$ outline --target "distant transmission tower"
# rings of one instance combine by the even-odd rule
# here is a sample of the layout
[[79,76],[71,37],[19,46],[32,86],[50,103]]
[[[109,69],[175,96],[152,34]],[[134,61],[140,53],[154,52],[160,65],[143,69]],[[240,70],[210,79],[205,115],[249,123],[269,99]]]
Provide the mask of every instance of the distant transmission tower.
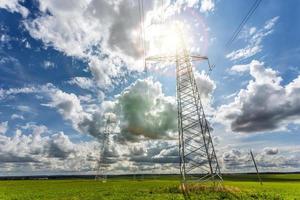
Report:
[[[179,148],[180,164],[180,171],[183,183],[194,181],[221,181],[222,179],[221,173],[210,132],[210,127],[205,115],[203,107],[193,71],[192,61],[201,60],[208,60],[206,56],[191,55],[187,49],[182,35],[181,33],[180,44],[177,46],[176,55],[160,56],[153,56],[146,58],[146,61],[163,62],[175,62],[176,64],[177,97],[178,115]],[[178,26],[178,32],[181,32]]]
[[102,140],[102,144],[100,153],[100,157],[98,161],[97,172],[96,177],[95,175],[95,180],[102,180],[102,182],[106,182],[107,180],[107,170],[109,166],[109,161],[108,157],[109,151],[110,138],[112,130],[112,125],[114,122],[114,120],[110,117],[112,116],[108,116],[106,121],[105,123],[105,127]]

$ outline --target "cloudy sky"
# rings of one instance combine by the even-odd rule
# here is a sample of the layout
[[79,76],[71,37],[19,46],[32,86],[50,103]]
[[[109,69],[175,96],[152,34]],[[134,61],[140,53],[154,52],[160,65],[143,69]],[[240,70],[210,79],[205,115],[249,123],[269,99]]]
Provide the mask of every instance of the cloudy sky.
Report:
[[[212,133],[222,172],[250,172],[255,171],[250,160],[249,149],[253,149],[259,168],[263,171],[300,171],[300,58],[299,17],[300,1],[279,1],[263,0],[253,15],[230,46],[226,44],[255,1],[217,0],[144,1],[144,20],[142,32],[138,0],[119,0],[115,1],[99,0],[0,0],[0,175],[73,174],[91,174],[95,172],[108,118],[111,132],[109,147],[106,153],[110,164],[108,173],[178,173],[177,120],[175,66],[171,63],[150,63],[146,74],[143,60],[143,56],[172,53],[174,31],[167,24],[175,20],[184,24],[187,46],[192,54],[207,55],[215,66],[210,74],[206,63],[194,63],[195,75],[207,115],[214,129]],[[155,39],[169,35],[164,41],[168,47]],[[166,24],[160,25],[163,20]]]

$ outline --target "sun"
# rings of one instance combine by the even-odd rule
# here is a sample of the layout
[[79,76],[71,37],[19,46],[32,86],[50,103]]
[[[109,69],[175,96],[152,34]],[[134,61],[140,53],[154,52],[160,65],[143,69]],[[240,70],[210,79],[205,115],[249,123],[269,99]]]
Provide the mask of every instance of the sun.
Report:
[[177,22],[158,24],[152,25],[147,32],[146,38],[146,42],[148,49],[148,53],[147,51],[148,56],[169,56],[174,55],[183,48],[187,48],[185,45],[185,41],[187,37],[185,32],[184,31],[183,25],[181,22],[175,21]]

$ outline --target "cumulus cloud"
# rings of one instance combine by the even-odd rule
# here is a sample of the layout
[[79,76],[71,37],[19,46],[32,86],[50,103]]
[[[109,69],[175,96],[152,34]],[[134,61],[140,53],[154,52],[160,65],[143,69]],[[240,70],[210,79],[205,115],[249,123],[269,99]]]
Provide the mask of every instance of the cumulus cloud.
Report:
[[[119,77],[123,75],[121,68],[125,68],[129,70],[143,71],[143,67],[140,65],[139,60],[143,54],[140,31],[139,5],[137,1],[125,0],[115,1],[95,0],[89,1],[81,0],[64,2],[56,0],[37,1],[39,14],[33,18],[28,18],[23,22],[25,28],[33,38],[41,40],[47,46],[51,46],[69,56],[74,56],[87,61],[88,67],[94,78],[93,80],[102,88],[109,86],[113,81],[117,82]],[[197,7],[200,1],[194,0],[185,0],[183,1],[166,1],[164,7],[161,6],[161,2],[155,1],[147,2],[144,7],[145,13],[145,25],[147,27],[155,22],[156,18],[161,18],[161,12],[167,18],[179,13],[187,7]],[[201,3],[201,12],[207,12],[214,10],[214,4],[212,0],[203,0]]]
[[100,61],[100,60],[94,57],[92,58],[91,58],[89,62],[90,70],[93,76],[94,81],[95,81],[100,88],[104,88],[112,84],[112,77],[118,77],[121,70],[121,63],[120,59],[116,58],[110,59],[104,59]]
[[86,105],[86,109],[84,109],[78,96],[73,93],[68,93],[64,92],[59,89],[52,86],[52,87],[44,89],[45,95],[51,100],[46,104],[42,104],[45,106],[51,107],[57,110],[62,116],[64,120],[71,122],[73,128],[79,132],[84,134],[88,134],[95,137],[99,139],[103,139],[103,133],[105,128],[104,126],[106,120],[104,114],[106,108],[99,106],[93,104],[91,105],[92,109],[88,109],[88,105]]
[[223,153],[221,163],[222,161],[223,167],[224,169],[231,170],[237,169],[239,170],[242,168],[250,168],[252,165],[250,156],[249,152],[241,152],[240,150],[234,149],[232,149]]
[[21,14],[23,18],[26,18],[27,17],[29,13],[28,9],[21,5],[22,4],[19,4],[24,2],[24,0],[1,0],[0,3],[0,8],[3,8],[13,13],[16,12]]
[[299,124],[300,108],[299,100],[300,98],[299,94],[300,88],[300,76],[289,83],[285,85],[281,84],[282,79],[277,72],[270,68],[265,68],[264,63],[254,60],[249,65],[249,71],[253,79],[249,81],[246,89],[241,89],[235,97],[234,101],[226,105],[223,105],[218,108],[217,117],[220,122],[229,125],[232,131],[247,133],[279,130],[286,129],[288,124],[293,123]]
[[[20,126],[12,136],[0,135],[0,170],[6,175],[10,174],[15,175],[21,175],[20,173],[42,174],[46,172],[55,173],[95,173],[100,156],[100,151],[101,147],[96,141],[80,142],[73,142],[64,132],[54,132],[42,125],[37,125],[33,123],[27,123],[26,125]],[[122,144],[114,143],[110,143],[105,155],[107,166],[107,173],[154,173],[168,173],[173,172],[178,173],[178,162],[179,162],[177,141],[164,141],[160,140],[154,141],[147,140],[139,143]],[[296,156],[297,152],[293,155],[285,156],[284,152],[279,153],[277,148],[267,147],[254,153],[259,169],[263,171],[277,170],[279,169],[287,171],[296,169],[300,166],[299,157]],[[223,151],[219,161],[223,167],[223,171],[230,172],[245,172],[254,171],[254,167],[249,152],[239,149],[232,149]],[[266,153],[271,151],[273,153]]]
[[[300,167],[299,157],[295,154],[283,155],[285,154],[280,154],[277,148],[266,147],[265,149],[255,151],[254,154],[255,160],[260,172],[261,171],[265,171],[263,172],[270,171],[292,171]],[[244,172],[255,171],[254,164],[251,157],[249,151],[235,149],[231,149],[224,152],[222,156],[221,162],[223,167],[223,171],[232,172]]]
[[54,90],[49,94],[51,99],[50,103],[47,105],[56,108],[61,115],[62,115],[64,119],[72,121],[75,128],[76,129],[78,130],[78,124],[86,118],[91,118],[88,114],[84,112],[82,107],[80,103],[80,101],[76,95],[72,93],[66,93],[60,90]]
[[114,60],[119,59],[128,64],[127,68],[131,70],[143,70],[134,64],[135,60],[140,58],[142,54],[141,48],[140,39],[137,33],[139,30],[140,20],[138,13],[138,6],[137,2],[128,0],[114,1],[84,1],[86,0],[64,2],[58,1],[38,1],[41,15],[33,19],[28,19],[24,21],[24,25],[32,37],[42,40],[45,45],[50,45],[69,56],[74,56],[84,59],[88,62],[90,70],[95,77],[95,81],[100,85],[110,83],[111,78],[121,74],[120,69],[124,64],[114,62]]
[[[97,142],[87,142],[73,143],[69,138],[69,137],[62,132],[54,133],[50,133],[47,127],[33,124],[27,124],[19,129],[17,129],[15,135],[12,136],[0,135],[0,163],[2,163],[2,168],[6,174],[13,173],[17,174],[27,169],[29,173],[40,173],[51,170],[57,170],[56,173],[60,171],[94,171],[95,161],[99,155],[98,146]],[[10,164],[11,168],[5,168],[3,164]],[[24,135],[23,131],[30,132]]]
[[166,141],[157,140],[159,141],[153,141],[145,143],[147,144],[142,143],[137,147],[133,147],[129,149],[129,160],[136,163],[136,165],[151,165],[153,166],[157,164],[173,164],[178,165],[179,161],[179,156],[178,151],[177,142],[164,140]]
[[[49,83],[44,85],[27,87],[21,88],[11,88],[7,90],[1,89],[0,92],[0,97],[2,100],[6,100],[20,94],[38,94],[43,96],[42,100],[47,102],[41,102],[41,105],[53,108],[59,112],[63,118],[63,119],[71,123],[72,127],[80,133],[89,134],[97,138],[101,139],[103,135],[102,134],[104,129],[103,124],[105,120],[103,116],[103,112],[105,112],[106,108],[111,106],[108,102],[103,103],[103,106],[96,105],[91,102],[93,102],[89,97],[85,96],[78,96],[73,93],[68,93],[61,90],[53,85]],[[28,106],[20,105],[16,107],[23,112],[29,112],[30,108]]]
[[86,77],[75,77],[73,78],[69,81],[68,82],[69,84],[76,85],[79,87],[83,88],[84,89],[90,89],[94,87],[93,81],[90,78]]
[[[88,111],[84,109],[80,101],[80,98],[71,93],[67,93],[57,89],[47,92],[52,100],[46,105],[57,109],[64,119],[70,121],[75,129],[82,133],[87,133],[97,138],[101,139],[105,124],[105,114],[114,114],[116,121],[114,124],[113,131],[116,134],[114,138],[120,142],[133,141],[137,141],[145,139],[172,139],[176,138],[177,130],[177,109],[174,97],[164,95],[161,84],[150,79],[138,80],[121,92],[114,101],[106,101],[102,102],[101,106],[96,106],[94,110]],[[196,80],[198,84],[200,92],[205,104],[210,100],[212,91],[215,89],[215,83],[207,76],[202,73],[196,73]]]
[[[174,163],[177,159],[175,153],[177,148],[173,148],[172,150],[168,150],[170,145],[160,142],[151,144],[149,143],[147,148],[138,148],[128,150],[128,146],[115,142],[118,141],[130,143],[146,138],[150,139],[169,138],[169,131],[171,130],[177,133],[176,108],[174,104],[174,97],[166,97],[162,92],[161,84],[150,79],[137,81],[127,88],[117,97],[115,101],[104,101],[101,106],[89,111],[85,110],[79,97],[74,94],[64,92],[50,84],[41,86],[29,91],[45,95],[45,99],[47,99],[47,103],[42,105],[51,107],[55,109],[62,115],[63,119],[71,122],[74,129],[80,132],[92,135],[102,141],[102,136],[105,125],[105,119],[108,115],[112,116],[117,115],[118,123],[118,127],[113,132],[113,138],[115,141],[110,144],[110,148],[105,153],[106,159],[111,165],[108,170],[112,171],[125,172],[120,169],[127,170],[131,169],[146,170],[140,163],[152,160],[160,166],[162,163]],[[66,135],[60,133],[55,135],[51,136],[51,141],[43,148],[49,150],[47,156],[59,160],[68,159],[74,156],[74,145],[71,144]],[[136,117],[141,117],[145,120],[149,117],[152,121],[137,125],[137,129],[129,129],[130,125],[134,125]],[[28,158],[28,162],[40,163],[32,156],[23,157],[17,156],[14,160],[23,160]],[[90,157],[86,159],[96,162],[99,158]],[[41,150],[34,149],[35,154],[39,154],[46,150]],[[61,164],[56,164],[57,170],[62,168]],[[41,133],[31,134],[39,137]],[[21,127],[28,130],[32,125],[26,127]],[[122,157],[122,153],[128,155]],[[144,103],[146,110],[142,107]],[[14,91],[24,91],[20,89]],[[120,161],[123,163],[121,168]]]
[[[33,87],[2,89],[0,91],[0,96],[2,99],[11,98],[19,94],[30,94],[35,93],[43,95],[44,97],[42,105],[56,109],[66,121],[70,122],[73,128],[79,132],[91,135],[99,139],[103,137],[103,131],[105,127],[105,115],[108,113],[114,114],[117,121],[114,126],[114,132],[118,133],[116,139],[120,141],[137,141],[141,139],[159,139],[174,138],[177,133],[177,110],[175,98],[171,96],[167,96],[163,93],[162,86],[159,82],[155,82],[151,77],[150,79],[138,80],[128,87],[124,89],[124,91],[117,95],[113,101],[104,101],[99,105],[95,105],[91,97],[85,96],[78,96],[73,93],[67,93],[50,84]],[[203,73],[196,72],[195,76],[204,105],[210,101],[212,91],[215,89],[215,83],[207,76]]]
[[216,89],[216,85],[214,81],[210,79],[210,78],[203,70],[200,74],[198,71],[194,71],[194,73],[198,89],[200,93],[202,99],[207,99],[211,98],[212,92]]
[[214,108],[211,107],[212,101],[213,103],[213,99],[212,95],[215,89],[216,89],[216,85],[214,81],[210,79],[210,77],[203,71],[201,71],[201,73],[196,70],[194,71],[195,79],[197,84],[198,90],[200,94],[202,104],[207,115],[209,115],[213,113],[214,112]]
[[[153,139],[177,139],[177,105],[174,97],[164,95],[161,84],[159,82],[155,82],[152,78],[142,80],[138,80],[124,90],[121,94],[117,96],[113,109],[120,122],[119,126],[120,130],[120,140],[136,141],[144,138]],[[199,91],[205,108],[210,108],[211,99],[211,95],[215,88],[215,84],[208,76],[203,73],[196,72],[195,76]]]
[[266,153],[264,154],[270,155],[274,155],[278,154],[279,150],[278,152],[278,148],[275,148],[267,147],[262,150]]
[[[128,87],[111,101],[103,101],[100,105],[95,103],[92,97],[88,96],[78,96],[73,93],[68,93],[63,91],[51,84],[36,86],[31,86],[20,88],[0,89],[0,96],[3,100],[12,98],[17,95],[22,94],[35,94],[42,95],[41,105],[53,108],[61,115],[63,119],[69,122],[74,129],[81,133],[90,135],[102,141],[105,124],[107,114],[114,115],[116,119],[113,129],[114,139],[119,142],[135,142],[147,139],[177,139],[177,110],[175,98],[171,96],[166,96],[163,92],[162,85],[158,82],[156,82],[151,78],[143,80],[138,80]],[[211,98],[211,94],[215,87],[215,83],[207,76],[203,73],[195,72],[196,79],[202,99],[206,101]],[[17,119],[16,114],[12,118]],[[78,81],[76,78],[74,82]]]
[[264,27],[258,30],[254,27],[249,28],[243,36],[242,34],[242,38],[246,40],[247,44],[248,43],[246,47],[233,51],[225,56],[228,58],[231,60],[236,60],[245,59],[253,56],[260,52],[261,52],[263,47],[262,42],[264,38],[272,33],[273,33],[274,29],[273,28],[279,18],[279,16],[277,16],[273,18],[265,22],[265,23]]
[[120,119],[121,137],[123,137],[127,140],[136,140],[140,137],[144,137],[153,139],[166,138],[170,138],[177,129],[177,111],[175,101],[173,97],[168,97],[163,94],[161,85],[159,82],[155,82],[151,79],[147,79],[143,80],[138,80],[133,84],[124,90],[117,98],[116,104],[116,108],[118,115]]
[[213,11],[215,6],[214,1],[212,0],[202,0],[201,3],[200,11],[203,12]]
[[[93,104],[89,105],[89,101],[84,101],[88,99],[83,97],[79,97],[73,93],[68,93],[61,90],[53,85],[49,83],[44,85],[27,87],[21,88],[11,88],[7,90],[1,89],[0,92],[0,98],[3,99],[13,98],[15,95],[22,94],[36,94],[43,95],[45,101],[41,105],[53,108],[57,110],[59,114],[60,113],[64,120],[71,122],[72,127],[76,130],[81,133],[89,134],[97,138],[101,138],[103,130],[103,116],[104,108]],[[23,112],[31,111],[29,110],[31,109],[27,106],[20,105],[16,107]],[[88,104],[83,107],[81,101],[82,101]],[[80,100],[80,99],[84,98],[84,100]]]
[[[94,141],[82,142],[73,142],[64,132],[54,132],[42,125],[37,125],[33,123],[27,123],[26,125],[20,126],[12,136],[0,135],[0,155],[1,171],[6,175],[10,174],[15,175],[21,175],[25,173],[37,174],[50,173],[95,173],[99,160],[102,147],[99,143]],[[147,140],[140,143],[121,144],[112,142],[107,145],[104,152],[107,173],[116,173],[143,172],[149,172],[154,169],[157,173],[165,170],[176,169],[174,167],[178,165],[178,160],[177,143],[174,141],[153,141]]]

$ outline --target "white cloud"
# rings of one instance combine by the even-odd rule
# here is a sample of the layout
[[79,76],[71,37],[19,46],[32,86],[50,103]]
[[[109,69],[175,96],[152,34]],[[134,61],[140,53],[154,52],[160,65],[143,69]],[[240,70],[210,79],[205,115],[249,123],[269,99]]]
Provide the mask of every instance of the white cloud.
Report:
[[44,61],[42,67],[45,69],[50,69],[55,68],[55,64],[53,62],[49,61]]
[[214,81],[210,79],[210,78],[203,70],[200,74],[196,69],[194,72],[194,73],[198,89],[198,90],[200,94],[202,104],[206,113],[207,117],[212,114],[213,114],[214,110],[214,109],[211,105],[213,101],[213,99],[212,95],[215,89],[216,89],[216,85]]
[[270,155],[274,155],[278,154],[279,150],[278,152],[278,148],[275,148],[267,147],[262,150],[266,153],[264,154]]
[[[50,101],[43,105],[55,108],[61,114],[63,118],[71,123],[74,129],[82,133],[89,134],[101,140],[104,127],[104,112],[113,112],[117,117],[118,122],[115,128],[117,140],[122,142],[131,141],[137,141],[144,138],[156,139],[173,137],[174,133],[177,133],[177,110],[174,97],[168,97],[163,94],[161,84],[150,79],[145,80],[138,80],[122,92],[113,102],[105,101],[99,106],[91,104],[90,110],[88,105],[83,106],[81,101],[82,97],[78,97],[74,94],[64,92],[56,88],[51,85],[43,86],[36,90],[43,93],[50,98]],[[202,96],[208,98],[215,86],[211,80],[203,74],[198,73],[197,82],[201,81],[206,87],[201,86]],[[90,100],[84,102],[88,104]]]
[[[101,108],[97,105],[95,109],[91,109],[87,106],[85,111],[78,96],[72,93],[68,93],[64,92],[52,85],[53,84],[47,83],[49,84],[38,86],[33,87],[17,88],[11,88],[7,90],[1,89],[0,94],[1,99],[6,99],[11,98],[19,94],[30,94],[34,93],[45,96],[45,99],[39,99],[48,101],[42,105],[54,108],[62,115],[63,119],[69,121],[72,125],[74,129],[80,132],[92,135],[97,138],[101,138],[102,127],[102,123],[101,119],[102,113],[100,112]],[[18,105],[17,107],[19,111],[25,112],[29,112],[31,111],[30,107],[22,105]]]
[[[39,101],[47,101],[42,103],[42,105],[56,109],[66,121],[71,122],[72,127],[81,133],[89,134],[101,140],[104,127],[104,121],[103,117],[105,112],[114,113],[119,121],[116,128],[117,133],[119,131],[118,139],[121,141],[132,141],[147,138],[157,139],[162,138],[171,138],[177,131],[177,109],[174,97],[164,95],[161,84],[150,79],[144,80],[138,80],[123,91],[114,101],[104,101],[99,105],[95,104],[91,96],[78,96],[73,93],[67,93],[57,88],[51,84],[21,88],[11,88],[7,90],[0,90],[0,96],[2,99],[9,98],[19,94],[29,94],[34,93],[45,96]],[[211,98],[211,94],[215,88],[215,84],[208,76],[203,73],[196,72],[195,76],[202,99],[202,103],[208,108],[210,108]],[[31,109],[20,105],[17,107],[23,111]],[[83,86],[85,84],[77,83]]]
[[5,90],[1,88],[0,89],[0,99],[5,99],[5,98],[13,96],[19,94],[28,94],[36,92],[36,89],[33,87],[24,87],[22,88],[11,88],[7,90]]
[[120,127],[121,131],[120,136],[120,140],[130,140],[134,141],[144,138],[142,137],[153,139],[169,138],[172,137],[173,133],[177,131],[177,118],[176,120],[177,111],[174,97],[165,96],[162,91],[162,87],[159,82],[155,82],[151,79],[146,79],[144,80],[138,80],[122,92],[117,98],[115,106],[116,113],[120,120]]
[[25,43],[25,48],[26,48],[30,49],[31,47],[30,43],[27,41]]
[[226,55],[226,58],[229,58],[231,60],[235,60],[248,58],[253,56],[258,53],[262,51],[262,46],[259,44],[255,44],[253,45],[249,45],[244,48],[234,51]]
[[[33,38],[42,40],[46,46],[51,46],[69,56],[74,56],[85,60],[88,64],[94,80],[101,89],[105,88],[118,81],[123,74],[121,69],[141,71],[144,69],[140,61],[143,54],[140,33],[140,21],[137,1],[125,0],[116,1],[94,0],[88,1],[84,0],[70,1],[64,2],[56,0],[45,0],[43,1],[38,1],[39,5],[40,15],[33,19],[26,19],[24,22],[25,27]],[[161,3],[157,1],[145,4],[145,27],[153,23],[163,12],[166,18],[180,12],[188,7],[197,7],[199,2],[195,0],[174,1],[166,1],[163,9]],[[205,12],[213,10],[214,4],[212,0],[203,0],[201,3],[201,11]]]
[[1,122],[0,125],[0,134],[5,134],[8,129],[8,121],[4,121],[6,122]]
[[73,78],[69,81],[68,82],[69,84],[76,85],[79,87],[83,88],[84,89],[90,89],[94,87],[93,81],[90,78],[86,77],[75,77]]
[[[17,129],[15,135],[11,136],[0,135],[0,168],[2,173],[14,175],[35,174],[58,174],[62,172],[79,173],[95,173],[100,154],[101,145],[97,142],[93,141],[85,142],[79,142],[75,143],[70,140],[69,136],[62,132],[54,132],[42,125],[37,125],[33,123],[29,123]],[[155,141],[147,140],[139,143],[127,143],[126,145],[117,143],[110,143],[105,153],[107,163],[110,165],[106,167],[107,173],[114,173],[147,172],[160,172],[164,171],[169,172],[172,170],[178,172],[176,167],[178,164],[177,141]]]
[[94,78],[94,80],[100,88],[106,87],[112,84],[111,76],[112,77],[117,77],[121,71],[120,67],[121,65],[120,59],[117,58],[113,59],[105,59],[100,61],[94,57],[89,61],[90,70]]
[[194,70],[194,74],[197,84],[198,90],[200,94],[202,99],[201,100],[207,101],[211,99],[212,98],[212,94],[215,89],[216,89],[216,85],[214,81],[210,79],[210,77],[203,71],[201,71],[201,73],[196,70]]
[[[114,111],[117,117],[120,122],[119,126],[120,130],[119,140],[130,141],[136,141],[146,139],[172,139],[176,138],[177,132],[177,108],[175,98],[171,96],[167,96],[163,93],[162,86],[159,82],[155,82],[150,78],[142,80],[138,80],[124,90],[121,94],[116,97],[116,101],[110,109],[112,113]],[[202,73],[196,72],[195,76],[199,91],[201,95],[203,105],[208,113],[211,113],[213,109],[210,107],[212,99],[212,93],[217,85],[203,72]]]
[[279,18],[279,16],[277,16],[269,20],[265,23],[264,29],[269,30],[273,28],[273,27],[276,23]]
[[295,79],[291,82],[285,85],[281,84],[282,79],[277,72],[270,68],[264,67],[264,63],[254,60],[249,64],[250,70],[250,74],[254,80],[250,80],[246,88],[247,89],[241,89],[237,94],[233,102],[219,107],[217,113],[217,117],[220,123],[224,123],[230,127],[232,131],[248,133],[280,130],[287,129],[287,125],[292,123],[299,124],[300,108],[300,76]]
[[31,108],[29,106],[23,105],[19,105],[16,107],[19,111],[26,112],[31,112]]
[[23,115],[16,114],[12,114],[11,117],[11,119],[19,119],[23,120],[24,119]]
[[257,30],[256,27],[251,27],[249,30],[249,35],[253,35],[256,31]]
[[269,35],[273,32],[273,28],[277,21],[278,21],[279,17],[277,16],[265,22],[265,23],[264,27],[258,30],[254,27],[249,28],[249,29],[243,37],[242,35],[242,39],[245,39],[248,43],[246,47],[233,51],[225,56],[228,58],[231,60],[236,60],[245,59],[253,56],[262,51],[263,47],[262,42],[265,37]]
[[[245,172],[254,171],[254,165],[250,155],[249,151],[246,151],[238,149],[232,149],[224,152],[222,156],[221,162],[223,166],[223,171],[232,172]],[[281,164],[279,159],[277,160],[272,160],[270,158],[265,156],[264,152],[259,152],[259,154],[255,153],[254,156],[257,164],[260,171],[264,171],[267,170],[275,165],[279,166],[278,165]],[[282,166],[286,167],[285,165]]]
[[[16,131],[15,135],[10,137],[4,135],[0,136],[0,155],[1,171],[6,175],[10,174],[17,175],[32,174],[55,173],[59,173],[64,171],[69,172],[76,172],[95,171],[96,161],[99,156],[99,148],[97,142],[85,142],[73,143],[69,138],[69,137],[62,132],[54,133],[50,133],[48,129],[44,126],[29,124],[27,125]],[[30,134],[23,134],[21,130],[27,130]],[[11,164],[10,168],[5,167],[3,164]]]
[[60,90],[57,90],[50,93],[51,102],[49,103],[49,107],[50,106],[57,108],[59,113],[66,119],[69,120],[71,119],[77,121],[77,120],[80,121],[80,117],[84,117],[82,106],[81,107],[80,101],[75,94],[71,93],[66,93]]
[[[149,165],[148,170],[152,168],[152,171],[155,166],[155,165],[160,164],[166,165],[167,164],[173,164],[174,166],[178,166],[179,160],[178,150],[177,146],[177,142],[173,141],[163,141],[160,140],[156,141],[152,141],[144,142],[134,146],[131,148],[129,148],[128,156],[130,157],[130,161],[132,161],[136,163],[136,165],[142,165],[146,166]],[[169,169],[165,171],[169,171],[171,169]]]
[[[260,172],[291,172],[299,169],[300,165],[298,151],[299,150],[293,151],[293,149],[299,149],[298,145],[293,147],[283,148],[277,148],[273,147],[257,148],[253,152],[255,160]],[[227,149],[223,151],[220,161],[223,169],[221,170],[224,172],[255,172],[254,164],[253,163],[249,150],[237,149],[236,147],[231,149]]]
[[201,0],[201,4],[200,11],[203,12],[215,11],[214,10],[215,5],[213,0]]
[[245,64],[241,65],[235,65],[230,68],[231,71],[234,72],[239,72],[237,73],[245,72],[249,71],[250,67],[250,65],[248,64]]
[[[94,141],[82,142],[73,142],[68,135],[62,132],[54,132],[42,125],[38,125],[29,123],[17,130],[13,136],[0,135],[0,164],[1,174],[9,175],[40,174],[59,174],[64,173],[77,174],[94,174],[96,170],[97,164],[100,154],[100,148],[99,143]],[[178,152],[177,141],[163,141],[159,140],[155,141],[148,140],[137,143],[131,143],[124,145],[111,142],[105,155],[109,164],[107,168],[107,173],[117,174],[118,173],[169,173],[171,172],[178,173]],[[291,171],[299,168],[300,164],[298,155],[299,151],[291,152],[296,148],[292,148],[280,151],[276,148],[267,147],[262,149],[257,149],[254,153],[258,166],[261,171],[280,170]],[[249,152],[239,149],[227,149],[221,152],[220,162],[225,172],[246,172],[253,171],[254,167]],[[286,156],[287,152],[293,153]]]
[[23,18],[26,18],[27,17],[29,13],[28,9],[21,5],[20,2],[24,2],[24,0],[1,0],[0,3],[0,8],[2,8],[6,9],[11,12],[16,12],[21,14]]
[[39,8],[41,12],[40,16],[34,19],[27,19],[24,23],[25,27],[29,32],[31,36],[37,39],[41,39],[46,45],[50,45],[69,56],[75,56],[87,60],[93,75],[100,75],[94,73],[96,68],[102,73],[101,76],[106,78],[104,80],[95,78],[99,85],[103,84],[109,84],[112,77],[116,76],[120,69],[122,63],[118,63],[120,66],[110,65],[114,61],[106,62],[106,60],[112,60],[119,59],[128,64],[128,69],[133,70],[143,70],[134,64],[136,59],[140,58],[142,54],[140,49],[139,38],[135,33],[139,27],[138,7],[137,2],[128,0],[116,1],[109,2],[104,0],[98,1],[84,1],[86,0],[64,2],[58,1],[39,1]]

